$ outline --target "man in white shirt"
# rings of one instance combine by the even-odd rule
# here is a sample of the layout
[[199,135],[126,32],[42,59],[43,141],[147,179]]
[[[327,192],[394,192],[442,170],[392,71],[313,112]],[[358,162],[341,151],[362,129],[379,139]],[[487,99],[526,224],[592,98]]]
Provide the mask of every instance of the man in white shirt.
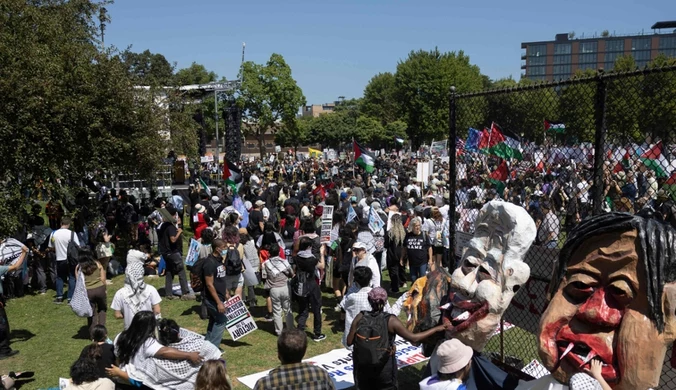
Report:
[[56,256],[56,290],[57,296],[53,303],[60,304],[63,302],[63,289],[64,283],[68,283],[67,299],[69,304],[75,288],[76,281],[75,274],[75,266],[68,265],[67,254],[68,244],[73,241],[80,246],[77,234],[70,230],[71,218],[67,216],[62,218],[61,228],[53,232],[50,238],[49,244],[49,248],[55,252]]
[[356,316],[364,310],[369,311],[373,310],[368,300],[368,294],[373,288],[369,285],[374,272],[368,267],[360,267],[362,266],[354,268],[354,281],[356,285],[352,289],[354,290],[348,295],[346,295],[340,303],[340,307],[345,310],[345,331],[342,338],[343,345],[350,350],[352,350],[352,346],[347,346],[347,337],[353,321]]
[[372,272],[372,276],[369,285],[371,288],[380,287],[381,282],[380,275],[380,269],[375,259],[372,254],[368,253],[366,244],[361,242],[356,242],[352,247],[352,252],[354,256],[351,264],[352,266],[349,272],[348,280],[349,284],[348,288],[353,286],[354,278],[354,270],[358,267],[364,266],[370,268]]

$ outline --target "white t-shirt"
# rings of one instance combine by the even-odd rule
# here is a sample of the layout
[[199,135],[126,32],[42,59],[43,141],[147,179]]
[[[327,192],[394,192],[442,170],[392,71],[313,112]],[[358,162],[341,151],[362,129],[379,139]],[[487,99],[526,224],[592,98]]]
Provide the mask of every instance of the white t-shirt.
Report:
[[[130,364],[137,368],[142,366],[145,360],[149,358],[154,357],[157,352],[163,347],[156,339],[151,337],[147,339],[139,349],[136,354],[132,357],[129,363]],[[117,350],[117,345],[120,334],[115,337],[114,343],[115,347],[115,354],[118,355]],[[125,365],[123,365],[119,368],[124,368]]]
[[[111,309],[121,311],[124,317],[124,330],[128,329],[132,321],[133,317],[131,308],[129,308],[124,298],[125,289],[120,289],[115,294],[111,304]],[[146,283],[146,287],[150,292],[149,298],[140,310],[143,311],[152,311],[152,306],[160,303],[161,299],[155,287]]]
[[80,245],[77,234],[73,234],[71,230],[63,228],[53,231],[49,244],[49,248],[55,248],[56,258],[57,261],[65,261],[67,258],[67,247],[71,240],[71,233],[73,237],[73,239],[78,246]]
[[[12,238],[8,238],[0,244],[0,266],[10,266],[16,263],[19,259],[25,247],[21,242],[17,240]],[[13,276],[18,276],[23,271],[20,269],[13,272]]]

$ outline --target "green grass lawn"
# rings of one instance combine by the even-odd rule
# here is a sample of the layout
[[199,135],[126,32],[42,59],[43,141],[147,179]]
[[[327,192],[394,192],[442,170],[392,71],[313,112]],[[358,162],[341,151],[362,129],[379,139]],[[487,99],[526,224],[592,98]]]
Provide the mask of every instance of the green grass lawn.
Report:
[[[77,317],[67,304],[57,305],[52,302],[55,296],[54,290],[49,290],[46,295],[32,295],[8,301],[7,312],[11,328],[11,347],[21,352],[14,357],[0,361],[0,373],[11,371],[35,371],[35,379],[21,388],[25,389],[36,389],[58,386],[58,377],[69,377],[69,368],[80,352],[89,343],[86,319]],[[258,306],[250,311],[257,321],[259,330],[235,342],[225,333],[222,346],[229,371],[236,389],[247,389],[236,378],[272,368],[279,364],[276,351],[276,339],[273,324],[261,321],[266,312],[261,288],[257,288]],[[341,347],[342,330],[334,327],[340,315],[332,310],[337,303],[332,293],[323,291],[323,330],[328,339],[318,343],[309,340],[306,359]],[[201,334],[206,332],[207,321],[201,320],[196,312],[198,303],[174,300],[161,302],[162,317],[176,320],[181,326]],[[421,379],[422,363],[399,371],[400,389],[417,388],[417,382]],[[535,346],[535,338],[520,329],[511,329],[505,333],[505,351],[519,350],[517,344],[523,343],[523,337],[532,337]],[[111,339],[123,329],[123,322],[114,318],[113,311],[108,310],[107,327]],[[117,290],[123,286],[124,276],[116,276],[108,289],[108,305]],[[146,278],[147,282],[162,290],[164,289],[164,278]],[[499,337],[495,337],[488,345],[487,351],[499,351]],[[184,244],[187,250],[190,233],[186,232]],[[389,280],[386,271],[383,276],[387,284]],[[524,356],[525,364],[532,357]]]

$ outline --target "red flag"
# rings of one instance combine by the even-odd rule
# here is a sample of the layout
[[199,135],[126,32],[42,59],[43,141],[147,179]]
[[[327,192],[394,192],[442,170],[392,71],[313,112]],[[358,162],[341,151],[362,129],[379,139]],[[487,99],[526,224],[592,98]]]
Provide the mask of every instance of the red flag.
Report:
[[223,180],[227,180],[230,176],[230,171],[228,167],[227,161],[224,157],[223,166],[223,171],[222,176]]
[[665,184],[670,185],[676,185],[676,171],[674,171],[667,181],[666,180]]
[[326,192],[323,185],[321,184],[319,184],[312,192],[313,195],[320,195],[323,200],[325,197]]
[[491,126],[491,130],[490,145],[491,147],[503,142],[505,142],[505,138],[504,135],[497,124],[493,122]]
[[489,178],[494,179],[503,182],[507,180],[509,175],[507,164],[505,160],[502,160],[502,161],[496,170],[490,174]]
[[478,146],[478,150],[490,148],[489,147],[491,146],[489,144],[490,134],[488,130],[484,128],[481,132],[479,141]]

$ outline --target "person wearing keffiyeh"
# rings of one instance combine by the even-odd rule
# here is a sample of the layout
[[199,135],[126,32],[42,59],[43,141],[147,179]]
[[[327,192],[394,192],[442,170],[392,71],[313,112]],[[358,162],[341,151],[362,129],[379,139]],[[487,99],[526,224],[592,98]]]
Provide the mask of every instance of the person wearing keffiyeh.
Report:
[[144,278],[144,267],[142,262],[134,260],[129,262],[125,271],[125,281],[124,287],[117,291],[112,301],[111,308],[115,310],[115,317],[119,319],[124,319],[124,329],[126,330],[130,324],[135,314],[141,311],[152,311],[160,319],[161,313],[160,305],[161,299],[156,289],[151,285],[146,285]]

